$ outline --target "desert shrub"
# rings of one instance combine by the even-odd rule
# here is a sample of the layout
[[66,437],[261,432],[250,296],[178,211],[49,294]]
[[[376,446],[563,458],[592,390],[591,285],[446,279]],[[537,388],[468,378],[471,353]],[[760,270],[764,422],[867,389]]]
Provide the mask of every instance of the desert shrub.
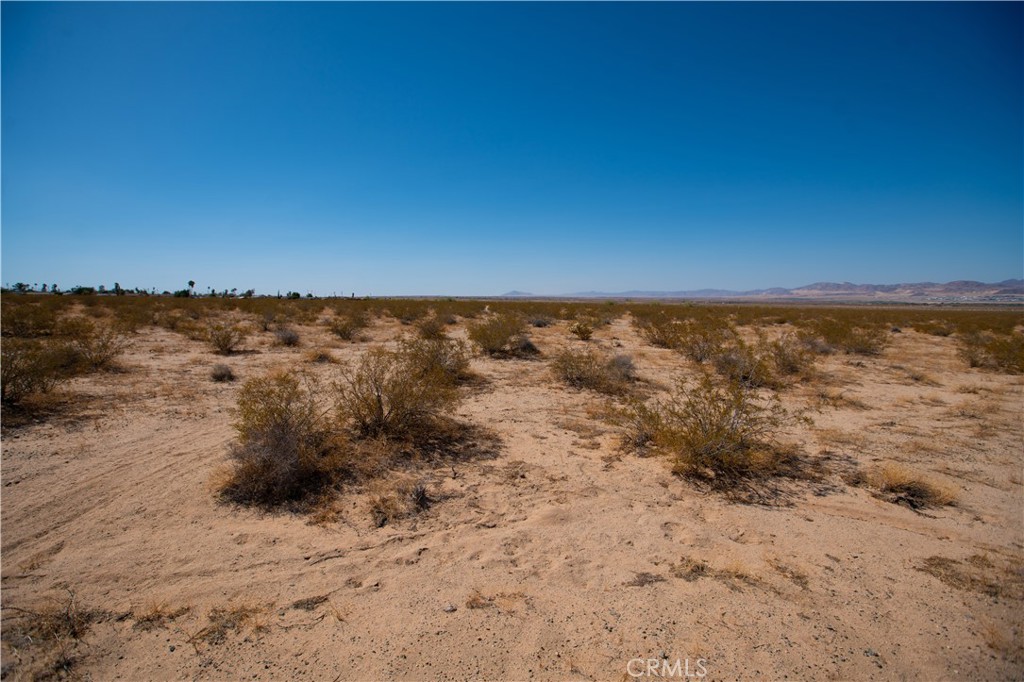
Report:
[[1007,335],[998,335],[986,332],[970,332],[960,336],[960,354],[968,363],[972,367],[990,368],[1007,373],[1016,374],[1024,373],[1024,334],[1014,333]]
[[238,325],[230,325],[218,323],[213,323],[206,330],[206,337],[217,353],[228,355],[235,351],[240,344],[247,338],[247,329]]
[[664,433],[665,426],[662,416],[662,411],[659,405],[651,406],[636,398],[632,398],[629,402],[627,408],[617,414],[618,419],[624,430],[623,441],[623,446],[630,449],[643,451],[656,446],[659,436]]
[[417,323],[417,330],[420,337],[424,339],[441,339],[445,338],[445,321],[437,315],[433,315],[425,317]]
[[80,320],[79,328],[74,334],[70,334],[61,349],[64,355],[63,364],[66,370],[81,372],[87,372],[108,369],[114,367],[114,360],[127,349],[127,339],[120,330],[112,327],[97,327],[87,320]]
[[482,352],[488,355],[500,357],[520,357],[538,354],[537,350],[527,336],[524,319],[516,313],[499,313],[484,321],[469,326],[469,339],[478,346]]
[[953,334],[956,330],[955,324],[948,320],[930,320],[926,321],[922,320],[913,323],[913,327],[917,332],[941,337],[947,337]]
[[856,321],[846,318],[824,317],[809,322],[808,331],[817,336],[830,348],[841,350],[847,353],[865,355],[879,355],[888,342],[889,336],[887,331],[888,327],[878,324],[874,324],[866,320]]
[[0,346],[0,392],[4,404],[15,404],[32,394],[46,393],[54,389],[67,376],[62,372],[60,355],[50,346],[36,340],[7,339]]
[[681,322],[677,319],[665,316],[644,317],[634,316],[634,325],[641,336],[650,344],[658,347],[675,349],[679,347],[679,339],[682,328]]
[[957,500],[956,492],[952,488],[936,483],[905,467],[895,464],[885,464],[863,471],[855,473],[850,481],[851,483],[872,488],[882,497],[893,503],[906,505],[914,509],[951,505],[955,504]]
[[551,369],[557,377],[572,387],[589,389],[608,394],[621,394],[628,391],[630,382],[634,380],[634,370],[632,361],[628,356],[620,355],[613,358],[605,358],[593,350],[587,349],[578,350],[566,349],[555,356],[551,362]]
[[364,315],[360,314],[354,315],[342,315],[331,320],[328,324],[330,331],[343,340],[353,340],[357,332],[368,326],[369,322],[368,318]]
[[32,303],[19,303],[15,304],[6,301],[0,309],[0,330],[4,336],[23,338],[33,338],[52,334],[57,323],[57,317],[53,309]]
[[211,369],[210,376],[213,381],[218,382],[229,382],[235,380],[235,376],[232,370],[228,365],[222,364],[215,364]]
[[140,302],[133,305],[122,305],[115,311],[116,319],[115,326],[121,331],[128,333],[136,333],[140,327],[146,326],[154,324],[154,312],[151,307],[144,303]]
[[574,335],[581,340],[586,341],[591,339],[595,330],[592,325],[586,321],[582,320],[578,320],[572,324],[569,328],[570,333]]
[[784,376],[800,374],[809,370],[813,364],[813,355],[800,340],[794,334],[788,333],[776,340],[766,343],[764,347],[766,352],[772,363],[777,374]]
[[460,340],[443,337],[424,339],[405,339],[400,342],[397,351],[401,363],[416,377],[421,377],[427,380],[443,379],[453,385],[469,377],[469,354],[465,344]]
[[728,323],[721,319],[708,317],[688,320],[678,328],[674,347],[695,362],[701,363],[716,356],[734,334]]
[[675,451],[675,470],[680,473],[709,478],[720,476],[731,478],[770,472],[777,464],[777,449],[774,442],[775,434],[783,424],[785,413],[775,397],[762,402],[753,391],[738,383],[731,383],[724,387],[716,387],[709,377],[703,376],[695,389],[688,392],[682,400],[674,400],[666,406],[665,418],[669,428],[665,436]]
[[238,402],[237,439],[230,451],[232,470],[219,491],[224,499],[240,503],[272,506],[299,500],[329,484],[336,473],[335,461],[331,456],[332,433],[328,410],[321,408],[316,401],[316,384],[310,376],[284,372],[279,372],[248,380],[239,391]]
[[336,364],[339,360],[328,350],[324,349],[313,349],[309,351],[304,355],[304,359],[308,362],[313,363],[321,363]]
[[298,346],[300,341],[300,335],[294,330],[287,327],[280,327],[274,331],[276,343],[283,346],[292,347]]
[[529,318],[529,324],[536,328],[542,328],[550,326],[552,323],[552,318],[548,316],[544,315],[534,315]]
[[767,351],[767,344],[763,342],[755,345],[747,344],[737,337],[729,347],[719,350],[712,355],[714,367],[718,373],[731,381],[740,383],[750,388],[767,387],[777,387],[778,383],[770,356]]
[[412,435],[426,427],[437,417],[453,407],[458,402],[458,395],[450,380],[440,368],[423,369],[414,365],[411,354],[376,348],[367,352],[355,368],[345,370],[337,386],[339,419],[350,425],[360,437],[389,436],[403,437]]
[[731,382],[722,387],[717,386],[708,374],[703,374],[695,387],[690,388],[681,379],[667,401],[651,405],[635,402],[627,408],[624,418],[628,425],[627,438],[635,443],[645,443],[671,456],[675,473],[729,487],[745,479],[797,474],[798,468],[793,453],[777,444],[776,437],[793,419],[773,396],[762,398],[741,383]]

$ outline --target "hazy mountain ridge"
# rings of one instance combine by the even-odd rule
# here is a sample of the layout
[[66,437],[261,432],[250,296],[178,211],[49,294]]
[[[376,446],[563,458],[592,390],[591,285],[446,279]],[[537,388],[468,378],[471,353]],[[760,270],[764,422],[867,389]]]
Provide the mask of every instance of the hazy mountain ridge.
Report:
[[[718,289],[707,289],[672,291],[657,291],[635,290],[620,292],[606,292],[590,291],[565,294],[566,297],[587,298],[643,298],[674,299],[756,298],[829,299],[913,300],[946,299],[1016,301],[1024,301],[1024,279],[1009,279],[998,282],[988,283],[970,280],[959,280],[943,283],[927,282],[888,284],[859,284],[848,282],[817,282],[791,289],[779,287],[741,291]],[[512,291],[502,296],[509,297],[532,296],[524,292]]]

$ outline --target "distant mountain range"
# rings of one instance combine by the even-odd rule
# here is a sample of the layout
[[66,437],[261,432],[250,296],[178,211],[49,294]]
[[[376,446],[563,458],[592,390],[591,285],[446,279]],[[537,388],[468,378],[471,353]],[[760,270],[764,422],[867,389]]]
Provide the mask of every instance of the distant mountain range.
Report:
[[[620,292],[601,292],[593,291],[564,294],[558,297],[575,298],[640,298],[663,299],[774,299],[908,301],[962,301],[1024,302],[1024,279],[1010,279],[995,283],[961,280],[944,283],[927,282],[894,284],[866,284],[819,282],[791,289],[777,287],[773,288],[742,291],[707,289],[679,291],[649,291],[635,290]],[[536,297],[530,293],[519,291],[510,291],[502,297]]]

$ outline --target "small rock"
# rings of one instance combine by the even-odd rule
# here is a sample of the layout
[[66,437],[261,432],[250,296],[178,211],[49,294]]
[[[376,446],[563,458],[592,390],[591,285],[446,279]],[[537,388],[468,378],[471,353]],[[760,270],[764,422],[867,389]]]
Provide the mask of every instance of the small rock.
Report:
[[457,607],[450,603],[443,607],[443,611],[447,613],[451,613],[457,611]]
[[176,650],[176,646],[174,645],[170,645],[169,647],[169,651],[172,652],[173,652]]

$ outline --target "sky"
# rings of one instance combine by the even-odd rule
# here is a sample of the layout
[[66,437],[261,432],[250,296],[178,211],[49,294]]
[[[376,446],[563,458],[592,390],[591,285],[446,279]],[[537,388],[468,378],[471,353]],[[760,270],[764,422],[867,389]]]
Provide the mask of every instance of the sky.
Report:
[[827,281],[883,283],[1024,278],[1024,5],[1017,3],[3,3],[0,18],[0,236],[2,281],[177,290],[193,279],[197,288],[377,295],[497,295],[514,289],[550,295],[583,291],[749,289]]

